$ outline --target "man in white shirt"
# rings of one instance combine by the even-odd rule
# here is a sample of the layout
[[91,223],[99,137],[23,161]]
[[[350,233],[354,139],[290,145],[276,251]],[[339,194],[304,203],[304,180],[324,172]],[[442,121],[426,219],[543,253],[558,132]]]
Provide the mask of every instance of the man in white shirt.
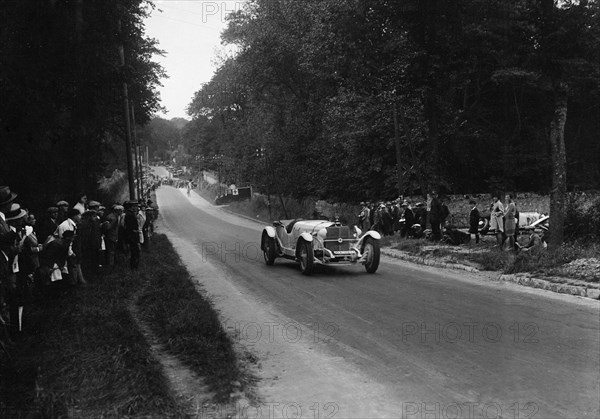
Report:
[[75,234],[75,238],[69,245],[69,253],[68,268],[70,276],[71,285],[86,284],[81,268],[81,262],[80,258],[81,256],[80,241],[78,237],[76,237],[77,231],[77,226],[81,219],[81,215],[77,209],[73,208],[68,211],[68,218],[59,225],[54,235],[62,240],[65,231],[71,231]]

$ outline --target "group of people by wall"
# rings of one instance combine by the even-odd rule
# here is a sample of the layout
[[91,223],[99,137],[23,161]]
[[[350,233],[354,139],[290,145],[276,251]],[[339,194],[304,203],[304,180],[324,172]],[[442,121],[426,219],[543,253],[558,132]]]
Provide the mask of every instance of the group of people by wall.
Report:
[[386,236],[398,234],[402,237],[422,237],[427,226],[431,226],[432,239],[438,241],[442,238],[441,230],[450,214],[447,198],[438,196],[437,191],[432,191],[429,207],[423,202],[412,203],[409,199],[399,198],[393,201],[383,202],[361,202],[361,210],[359,216],[358,226],[364,231],[372,229]]
[[72,206],[64,199],[47,208],[39,218],[32,212],[24,208],[17,200],[18,195],[7,186],[0,186],[0,327],[12,335],[18,334],[22,329],[24,309],[35,300],[43,302],[55,298],[77,286],[84,285],[90,276],[97,276],[110,271],[129,256],[131,270],[136,270],[139,265],[141,246],[148,246],[159,208],[152,201],[130,200],[121,204],[115,203],[107,208],[97,201],[90,200],[82,193],[77,203]]
[[514,250],[526,250],[542,242],[540,235],[531,230],[530,239],[526,245],[520,246],[516,239],[519,232],[519,215],[514,194],[510,193],[505,196],[504,203],[500,198],[500,194],[492,195],[492,203],[480,212],[479,203],[473,199],[469,200],[469,222],[468,235],[459,231],[450,221],[449,198],[445,196],[440,196],[434,189],[430,194],[427,203],[423,202],[412,203],[409,199],[399,198],[394,201],[384,202],[361,202],[361,210],[358,216],[358,227],[365,231],[370,229],[378,231],[384,236],[388,236],[398,234],[402,237],[413,238],[428,237],[433,241],[448,241],[454,244],[460,244],[474,239],[475,244],[479,244],[482,227],[489,212],[489,225],[487,229],[496,236],[496,247]]

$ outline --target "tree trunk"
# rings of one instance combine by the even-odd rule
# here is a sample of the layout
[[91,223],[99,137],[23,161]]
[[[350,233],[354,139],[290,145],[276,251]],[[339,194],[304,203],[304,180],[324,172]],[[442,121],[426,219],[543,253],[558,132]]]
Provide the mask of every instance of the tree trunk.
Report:
[[394,100],[393,107],[394,136],[395,149],[396,155],[397,184],[398,192],[398,196],[404,195],[404,188],[402,168],[401,159],[402,155],[401,150],[401,144],[400,139],[398,118],[397,111],[397,105]]
[[441,177],[441,170],[439,162],[439,137],[438,114],[435,95],[431,88],[430,88],[426,98],[425,107],[425,119],[427,120],[428,128],[428,140],[430,149],[430,163],[433,168],[433,180],[429,185],[433,184],[435,189],[439,188]]
[[555,111],[550,128],[551,159],[552,161],[552,186],[550,198],[550,222],[549,231],[550,237],[548,245],[552,248],[557,248],[563,243],[564,237],[564,226],[566,206],[566,155],[564,137],[564,130],[567,117],[567,87],[566,83],[560,82],[555,85],[554,92]]
[[421,195],[425,200],[427,196],[427,189],[426,184],[423,173],[422,165],[417,160],[416,154],[414,148],[414,139],[411,133],[410,127],[406,118],[404,112],[401,113],[402,122],[404,127],[406,138],[409,148],[411,156],[413,166],[417,168],[416,171],[417,180],[419,184]]

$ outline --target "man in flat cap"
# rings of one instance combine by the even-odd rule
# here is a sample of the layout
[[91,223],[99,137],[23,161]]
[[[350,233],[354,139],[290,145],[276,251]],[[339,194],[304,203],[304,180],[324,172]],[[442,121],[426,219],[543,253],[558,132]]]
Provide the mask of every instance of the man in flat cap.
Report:
[[58,214],[58,207],[52,206],[47,209],[45,214],[41,218],[37,226],[36,230],[37,234],[38,242],[42,244],[47,240],[48,236],[52,235],[56,230],[58,226],[57,220]]
[[62,200],[56,203],[56,207],[58,208],[57,223],[59,225],[63,222],[68,219],[69,202]]
[[132,270],[137,270],[139,265],[140,255],[140,229],[137,217],[139,211],[138,202],[135,200],[125,201],[124,234],[125,240],[129,247],[130,255],[130,266]]
[[78,234],[81,240],[81,264],[84,274],[88,274],[97,273],[101,265],[100,258],[102,240],[101,223],[98,214],[100,203],[96,201],[89,201],[87,210],[81,215],[81,221],[79,225]]
[[116,204],[112,206],[112,210],[107,214],[102,224],[102,231],[104,235],[106,248],[106,257],[105,264],[110,268],[114,267],[115,261],[116,251],[118,243],[119,218],[123,212],[123,206]]

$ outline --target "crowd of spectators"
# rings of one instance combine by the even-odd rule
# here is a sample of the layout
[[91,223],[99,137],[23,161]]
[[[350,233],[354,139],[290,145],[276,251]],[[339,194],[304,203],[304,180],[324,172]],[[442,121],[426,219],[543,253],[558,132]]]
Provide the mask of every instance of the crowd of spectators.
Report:
[[[473,237],[476,245],[480,242],[480,234],[486,224],[485,218],[479,210],[477,201],[469,199],[470,208],[468,232],[461,231],[449,222],[449,200],[447,196],[440,196],[434,189],[431,193],[427,202],[418,202],[414,204],[408,199],[399,198],[393,201],[383,202],[361,202],[361,210],[358,216],[358,226],[362,231],[373,230],[377,231],[384,236],[400,235],[401,237],[416,238],[426,237],[435,242],[442,241],[452,244],[460,244],[469,242]],[[519,213],[515,200],[514,194],[507,194],[503,203],[499,194],[495,194],[489,206],[483,213],[490,214],[487,229],[496,236],[496,248],[519,251],[535,247],[536,243],[544,240],[532,229],[529,242],[524,246],[520,246],[516,239],[519,232]]]
[[433,192],[429,207],[423,202],[412,203],[409,199],[399,198],[393,201],[383,202],[361,202],[361,210],[358,225],[361,230],[376,230],[384,236],[390,236],[398,234],[402,237],[415,238],[424,237],[425,229],[429,226],[432,232],[432,239],[441,240],[441,228],[450,214],[446,199],[439,199],[437,194]]
[[128,258],[131,270],[138,270],[141,247],[148,247],[154,230],[154,222],[158,214],[158,206],[151,200],[131,200],[106,207],[97,201],[90,200],[82,193],[77,203],[71,206],[66,200],[60,200],[51,206],[38,218],[34,213],[27,210],[17,201],[17,194],[11,191],[9,186],[0,186],[0,326],[6,339],[17,336],[23,329],[24,312],[28,306],[37,302],[44,303],[87,283],[86,278],[99,276],[112,271],[117,264],[125,263]]

